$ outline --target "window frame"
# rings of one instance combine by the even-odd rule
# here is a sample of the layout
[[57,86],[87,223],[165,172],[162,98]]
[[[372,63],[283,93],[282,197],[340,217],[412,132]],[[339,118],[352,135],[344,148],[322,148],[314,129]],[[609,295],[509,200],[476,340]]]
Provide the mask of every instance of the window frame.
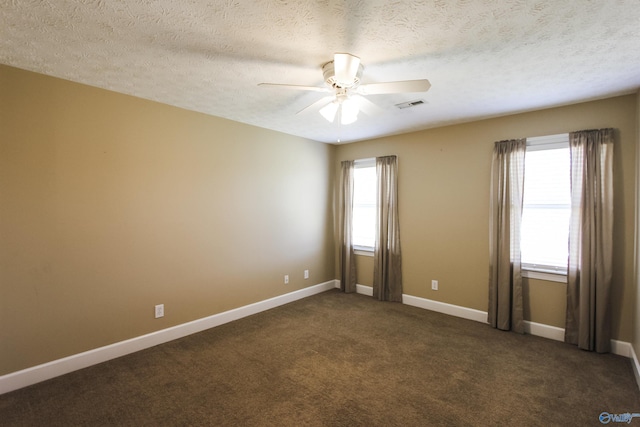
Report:
[[[564,283],[567,283],[567,267],[561,267],[528,263],[521,263],[522,277],[531,278]],[[558,134],[526,138],[526,151],[538,151],[565,148],[569,148],[569,133]],[[526,168],[525,170],[525,180],[526,178]]]
[[[354,160],[354,169],[376,167],[376,157],[360,159]],[[354,245],[354,253],[357,255],[369,256],[373,256],[374,250],[375,248],[372,246]],[[355,188],[355,182],[354,185]]]

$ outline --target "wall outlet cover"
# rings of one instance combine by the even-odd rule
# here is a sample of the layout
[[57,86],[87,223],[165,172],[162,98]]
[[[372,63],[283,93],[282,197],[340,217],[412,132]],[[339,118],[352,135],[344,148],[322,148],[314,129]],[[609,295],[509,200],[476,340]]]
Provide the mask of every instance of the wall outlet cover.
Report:
[[159,318],[164,316],[164,304],[160,304],[155,306],[155,318]]

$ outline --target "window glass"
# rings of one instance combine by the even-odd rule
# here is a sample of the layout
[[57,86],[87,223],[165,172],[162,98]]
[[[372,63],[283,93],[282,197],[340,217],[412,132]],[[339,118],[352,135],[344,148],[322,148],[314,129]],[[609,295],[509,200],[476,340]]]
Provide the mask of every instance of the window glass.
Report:
[[527,150],[525,158],[525,167],[523,211],[521,234],[521,260],[524,269],[566,273],[568,254],[568,239],[571,204],[570,199],[570,155],[568,146],[563,148]]
[[376,187],[377,185],[375,165],[360,166],[356,165],[354,172],[354,194],[353,217],[353,242],[355,246],[373,249],[375,242],[376,196]]

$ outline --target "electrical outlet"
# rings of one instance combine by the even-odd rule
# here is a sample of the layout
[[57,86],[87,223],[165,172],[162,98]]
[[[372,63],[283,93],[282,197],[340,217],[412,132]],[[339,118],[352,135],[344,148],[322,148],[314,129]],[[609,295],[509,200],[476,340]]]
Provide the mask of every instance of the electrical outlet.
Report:
[[309,270],[304,270],[304,279],[308,279],[309,277]]
[[160,304],[155,306],[155,318],[160,318],[164,316],[164,304]]
[[437,291],[438,289],[438,280],[432,280],[431,283],[431,289]]
[[285,275],[284,278],[284,284],[288,284],[289,282],[289,275]]

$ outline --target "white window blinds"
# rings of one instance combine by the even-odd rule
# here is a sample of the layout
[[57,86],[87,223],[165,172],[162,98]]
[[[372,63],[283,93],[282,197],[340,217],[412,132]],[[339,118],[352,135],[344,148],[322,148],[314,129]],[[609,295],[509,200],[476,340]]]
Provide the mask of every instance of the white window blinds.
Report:
[[527,150],[525,158],[525,168],[523,213],[521,231],[521,260],[524,269],[562,273],[566,273],[568,258],[568,239],[571,204],[570,199],[570,157],[568,143],[568,134],[527,139]]
[[377,185],[375,162],[375,158],[370,159],[358,160],[355,163],[354,176],[353,233],[352,237],[355,248],[372,250],[375,244],[376,199],[377,195],[376,191]]

